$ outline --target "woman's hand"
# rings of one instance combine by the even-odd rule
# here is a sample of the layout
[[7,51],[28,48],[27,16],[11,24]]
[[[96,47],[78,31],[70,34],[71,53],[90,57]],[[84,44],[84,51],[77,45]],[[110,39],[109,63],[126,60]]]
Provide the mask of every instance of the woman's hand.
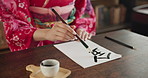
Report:
[[64,41],[74,40],[75,39],[74,34],[75,34],[73,29],[65,24],[58,22],[56,23],[55,23],[53,27],[52,27],[50,31],[49,30],[45,36],[47,40],[55,41],[59,40]]
[[85,41],[85,40],[90,39],[91,39],[92,35],[92,34],[89,33],[84,30],[85,29],[78,28],[76,31],[76,32],[80,37],[81,39]]
[[34,36],[34,40],[39,41],[44,40],[57,41],[57,40],[64,41],[74,40],[75,38],[74,34],[75,34],[74,30],[69,26],[67,26],[67,25],[60,22],[56,22],[52,28],[50,29],[40,29],[35,31]]

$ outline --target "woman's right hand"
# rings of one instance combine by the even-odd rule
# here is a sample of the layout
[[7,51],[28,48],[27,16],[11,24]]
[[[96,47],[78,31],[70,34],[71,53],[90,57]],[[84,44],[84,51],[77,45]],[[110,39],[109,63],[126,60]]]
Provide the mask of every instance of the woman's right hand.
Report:
[[61,41],[65,41],[74,40],[75,38],[74,33],[75,35],[75,32],[71,27],[66,25],[66,24],[60,22],[56,22],[52,28],[50,29],[39,29],[35,31],[34,36],[33,36],[35,41],[47,40],[54,41],[60,40]]
[[73,29],[69,26],[67,26],[67,25],[60,22],[56,22],[52,28],[51,27],[50,32],[49,30],[45,36],[47,40],[55,41],[59,40],[64,41],[74,40],[75,39],[74,35],[75,33]]

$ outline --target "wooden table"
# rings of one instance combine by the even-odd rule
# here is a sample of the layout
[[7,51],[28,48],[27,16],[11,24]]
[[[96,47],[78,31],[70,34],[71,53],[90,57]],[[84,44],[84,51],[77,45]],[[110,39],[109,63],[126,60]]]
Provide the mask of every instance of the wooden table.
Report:
[[[34,48],[17,52],[5,54],[0,55],[0,78],[28,78],[28,77],[30,74],[31,73],[27,71],[26,72],[25,67],[30,64],[39,65],[40,62],[45,59],[51,58],[59,60],[61,64],[61,67],[69,69],[72,71],[71,75],[67,78],[148,78],[148,38],[131,32],[126,30],[121,30],[119,31],[111,32],[98,35],[92,38],[92,42],[93,41],[102,46],[114,52],[121,54],[123,57],[120,59],[115,60],[105,63],[98,65],[97,65],[84,69],[70,59],[58,50],[52,45],[43,46],[43,47]],[[120,40],[135,47],[136,49],[137,50],[133,50],[131,49],[111,41],[104,38],[104,36],[109,36],[118,40]]]

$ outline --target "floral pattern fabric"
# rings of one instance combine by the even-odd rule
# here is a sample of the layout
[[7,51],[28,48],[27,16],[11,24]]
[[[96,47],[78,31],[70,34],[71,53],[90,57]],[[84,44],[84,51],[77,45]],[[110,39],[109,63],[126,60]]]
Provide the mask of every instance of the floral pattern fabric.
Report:
[[[26,49],[36,47],[45,45],[49,44],[53,44],[55,42],[49,41],[34,41],[33,38],[33,33],[38,29],[34,24],[33,18],[32,15],[29,10],[29,6],[32,6],[30,5],[41,7],[43,4],[45,0],[0,0],[0,21],[3,21],[4,29],[6,37],[6,40],[10,49],[12,52]],[[86,31],[95,35],[95,15],[92,7],[90,3],[90,0],[75,0],[76,13],[75,16],[76,18],[72,24],[76,25],[77,28],[82,28],[86,29]],[[70,4],[73,0],[50,0],[46,7],[44,8],[49,8],[55,6],[62,6]],[[89,14],[91,16],[88,18],[82,18],[85,12]]]

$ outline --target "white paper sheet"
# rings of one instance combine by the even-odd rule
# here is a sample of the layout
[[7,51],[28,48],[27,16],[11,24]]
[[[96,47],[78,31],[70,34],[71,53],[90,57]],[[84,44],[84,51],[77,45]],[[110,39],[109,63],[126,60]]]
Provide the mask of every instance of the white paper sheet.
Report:
[[117,54],[103,47],[102,47],[99,45],[89,40],[86,40],[88,41],[84,41],[89,45],[90,49],[98,48],[101,53],[103,52],[106,53],[102,56],[98,56],[101,57],[106,57],[108,53],[111,53],[110,58],[111,59],[98,59],[98,61],[96,62],[94,62],[94,56],[91,52],[90,54],[89,52],[80,42],[76,41],[75,41],[64,43],[54,45],[54,46],[66,55],[75,62],[84,68],[85,68],[99,64],[109,61],[119,58],[121,58],[121,55],[119,54]]

